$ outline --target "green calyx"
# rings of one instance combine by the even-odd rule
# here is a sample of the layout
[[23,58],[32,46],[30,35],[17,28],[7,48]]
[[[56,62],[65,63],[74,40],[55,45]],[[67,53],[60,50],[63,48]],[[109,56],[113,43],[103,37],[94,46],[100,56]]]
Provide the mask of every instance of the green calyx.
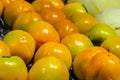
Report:
[[97,38],[91,35],[92,36],[88,36],[89,38],[92,42],[94,46],[100,46],[101,44],[105,39],[101,38],[102,37]]
[[1,57],[5,58],[10,58],[12,56],[8,55],[6,55]]

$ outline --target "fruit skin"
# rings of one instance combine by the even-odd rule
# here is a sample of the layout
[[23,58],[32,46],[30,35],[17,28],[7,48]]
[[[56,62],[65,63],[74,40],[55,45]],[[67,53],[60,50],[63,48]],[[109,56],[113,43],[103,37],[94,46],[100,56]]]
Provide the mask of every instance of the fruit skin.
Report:
[[36,46],[34,38],[28,33],[24,31],[20,30],[12,30],[14,31],[10,31],[4,36],[3,41],[9,46],[11,53],[11,55],[19,56],[20,57],[24,60],[26,64],[29,64],[34,54]]
[[111,37],[102,42],[100,46],[105,48],[106,49],[110,52],[119,57],[120,59],[120,36],[115,36]]
[[50,42],[52,41],[48,42],[47,42],[40,46],[37,50],[34,57],[34,62],[38,61],[37,60],[47,56],[54,56],[60,59],[64,62],[68,69],[69,70],[70,70],[72,63],[72,58],[71,54],[69,50],[64,44],[56,42]]
[[11,3],[15,1],[25,1],[23,0],[1,0],[3,4],[4,8],[4,9]]
[[53,24],[66,18],[65,14],[64,13],[61,9],[56,8],[52,7],[54,8],[49,7],[51,8],[45,8],[41,10],[39,14],[40,14],[43,19],[44,20],[50,23],[51,24]]
[[70,34],[75,33],[79,33],[79,31],[75,24],[71,21],[68,19],[64,19],[62,20],[61,20],[57,22],[54,24],[53,25],[56,30],[59,34],[61,39]]
[[1,0],[0,3],[0,18],[3,12],[3,4]]
[[74,3],[69,3],[65,5],[64,5],[62,9],[68,19],[70,19],[71,15],[81,13],[87,13],[85,9],[81,3],[77,2],[72,2]]
[[93,47],[87,49],[79,53],[75,58],[73,62],[73,71],[76,77],[80,80],[85,80],[86,78],[86,72],[87,66],[92,58],[97,54],[106,54],[109,52],[107,50],[102,47],[97,46],[93,46]]
[[11,53],[10,49],[6,43],[4,41],[0,40],[0,57],[3,56],[7,55],[11,55]]
[[61,40],[61,43],[65,44],[67,46],[71,53],[72,57],[73,61],[74,60],[75,56],[81,52],[82,51],[88,48],[93,47],[93,45],[89,38],[86,36],[82,34],[78,33],[74,33],[72,34],[71,34],[65,37]]
[[24,62],[20,57],[16,56],[2,56],[4,57],[0,57],[0,65],[1,63],[0,70],[0,79],[3,80],[27,80],[28,76],[28,73],[27,68]]
[[36,11],[37,12],[39,13],[42,9],[46,8],[50,8],[54,7],[59,9],[63,9],[61,8],[65,5],[64,4],[62,0],[35,0],[31,3],[32,5]]
[[97,20],[91,15],[87,13],[80,13],[76,14],[73,14],[70,18],[71,21],[75,24],[78,29],[80,33],[84,34],[89,30],[95,25],[97,24]]
[[42,58],[38,60],[38,61],[34,63],[29,72],[29,77],[28,75],[29,79],[30,80],[69,80],[69,72],[65,64],[59,59],[53,56],[48,56],[43,58]]
[[119,77],[120,71],[120,59],[112,53],[107,53],[109,54],[98,54],[93,57],[87,67],[86,74],[86,80],[120,80],[120,75]]
[[13,25],[12,29],[14,30],[18,29],[27,31],[28,28],[26,27],[34,21],[43,20],[42,18],[37,12],[33,11],[26,11],[28,12],[24,12],[20,14],[14,22]]
[[60,42],[60,37],[58,33],[53,26],[49,23],[45,21],[41,20],[37,21],[36,21],[32,23],[28,26],[29,28],[27,32],[32,35],[36,42],[37,49],[39,47],[46,42],[51,41]]
[[[35,11],[33,7],[29,2],[25,1],[15,1],[13,2],[6,7],[4,11],[3,18],[8,27],[11,27],[16,19],[22,12],[29,11]],[[16,4],[17,4],[17,5],[16,6]]]
[[98,45],[98,46],[106,39],[113,36],[117,36],[117,35],[114,29],[112,29],[109,25],[105,24],[103,24],[99,23],[95,25],[84,34],[87,35],[93,42],[93,44],[96,40],[97,41],[99,42],[97,44],[95,43],[94,45]]

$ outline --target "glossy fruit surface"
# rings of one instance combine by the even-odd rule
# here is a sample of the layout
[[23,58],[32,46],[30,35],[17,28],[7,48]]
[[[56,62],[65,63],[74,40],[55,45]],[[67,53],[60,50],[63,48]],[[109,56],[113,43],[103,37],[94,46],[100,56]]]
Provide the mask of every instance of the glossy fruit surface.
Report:
[[[37,69],[35,71],[35,73],[31,72],[31,75],[28,76],[40,77],[38,80],[44,80],[40,78],[48,78],[45,80],[63,80],[60,78],[65,77],[69,77],[64,80],[80,80],[79,76],[82,76],[82,80],[86,79],[85,78],[86,74],[86,66],[93,56],[94,56],[98,53],[99,55],[99,52],[94,52],[98,49],[95,48],[92,52],[92,50],[85,53],[89,53],[88,52],[91,54],[84,54],[84,56],[80,57],[80,55],[74,63],[76,63],[77,69],[76,70],[74,66],[73,68],[73,64],[69,58],[70,58],[69,56],[65,56],[67,53],[67,51],[65,51],[61,58],[65,60],[66,64],[65,63],[66,68],[70,70],[70,71],[66,73],[66,69],[62,69],[57,72],[56,72],[50,69],[52,68],[47,69],[45,69],[45,67],[43,65],[48,65],[48,62],[45,60],[41,61],[43,62],[40,66],[42,65],[43,67],[41,70],[41,73],[39,73],[40,71],[39,70],[39,66],[38,66],[33,69]],[[48,26],[47,29],[46,28],[43,24],[38,25],[35,27],[36,25],[32,25],[34,21],[34,20],[37,21],[41,19],[36,18],[38,19],[31,20],[31,19],[34,15],[35,11],[28,11],[26,12],[22,12],[16,19],[22,14],[28,13],[27,15],[23,15],[21,18],[21,20],[16,21],[16,23],[21,29],[22,25],[27,28],[26,31],[30,31],[33,35],[31,36],[33,37],[34,33],[36,37],[35,38],[40,40],[37,45],[37,49],[35,48],[36,50],[40,48],[42,48],[41,50],[41,52],[40,56],[45,56],[41,58],[40,58],[33,63],[33,59],[36,57],[34,55],[30,61],[30,65],[29,63],[26,65],[29,70],[33,67],[35,63],[41,59],[42,59],[51,55],[56,57],[58,60],[59,58],[55,55],[58,51],[59,56],[63,52],[59,50],[64,48],[60,48],[60,47],[61,46],[57,45],[53,48],[56,48],[52,51],[52,46],[55,46],[52,44],[48,45],[45,47],[41,47],[50,41],[52,40],[49,40],[54,38],[52,37],[57,33],[54,33],[55,32],[51,30],[51,27]],[[58,33],[59,37],[55,37],[56,38],[55,42],[54,39],[53,42],[58,43],[62,40],[69,35],[73,34],[74,33],[79,33],[78,29],[75,28],[77,27],[69,26],[69,25],[73,25],[76,26],[73,22],[71,23],[68,18],[67,20],[66,18],[64,19],[62,19],[55,22],[53,22],[55,23],[51,26],[56,29],[56,30],[54,31]],[[8,33],[8,28],[4,28],[7,26],[5,25],[4,27],[4,23],[2,21],[3,15],[0,20],[0,36],[2,36],[2,38],[7,31]],[[77,49],[76,51],[73,43],[72,45],[72,41],[68,44],[72,46],[69,49],[69,47],[64,44],[70,51],[70,49],[74,49],[73,52],[73,56],[77,51]],[[23,49],[20,51],[25,51],[22,53],[26,53],[28,52],[25,46],[19,46],[14,48],[18,48]],[[43,32],[47,34],[47,33],[49,34],[50,30],[49,32],[48,28],[53,32],[52,34],[45,38],[46,35],[44,35],[42,34]],[[101,74],[106,75],[107,71],[102,70],[101,70],[100,74]],[[57,78],[53,79],[61,70],[61,74],[59,78],[57,75]],[[83,45],[84,43],[83,44],[78,41],[73,42],[76,44]],[[81,52],[80,52],[73,58],[72,56],[73,61],[75,61],[75,59]],[[50,70],[44,75],[41,74],[46,71],[46,70]],[[103,78],[102,79],[101,75],[100,76],[99,80],[107,80]],[[51,59],[51,62],[55,64],[55,60]],[[83,51],[87,50],[88,49],[92,47],[88,47],[86,50],[86,47]],[[45,52],[46,52],[47,56],[45,55],[41,55]],[[68,41],[74,38],[72,37],[70,37]],[[78,51],[82,50],[79,46]],[[12,45],[16,44],[15,43],[13,40]],[[37,80],[35,77],[34,79],[32,78],[31,80]],[[40,28],[42,28],[39,26],[43,26],[42,31]],[[95,76],[98,75],[99,75],[99,73],[96,73]],[[88,42],[84,40],[82,40],[86,43]],[[57,46],[60,49],[58,50],[57,51]],[[118,70],[118,74],[119,74],[119,69],[116,67]],[[91,72],[94,71],[92,67],[91,70],[92,68]],[[30,12],[34,12],[32,13],[30,15],[29,13]],[[51,52],[48,53],[48,50],[50,50]],[[82,16],[84,20],[86,18]],[[79,39],[78,35],[76,39]],[[94,78],[94,80],[97,80],[97,78]],[[28,1],[33,1],[31,0],[25,0]],[[41,30],[41,32],[42,33],[38,33],[40,32],[39,30]],[[100,54],[102,51],[103,50],[100,50]],[[9,78],[8,80],[12,79],[13,78]],[[52,65],[52,67],[57,68]],[[109,69],[107,68],[105,68],[105,70]],[[112,78],[113,80],[117,78]],[[37,73],[36,73],[38,70],[39,72]],[[75,21],[79,21],[79,18],[78,20]],[[11,37],[14,36],[13,34]],[[22,74],[18,74],[19,76],[20,75]],[[65,75],[68,74],[69,76]],[[29,78],[30,79],[25,79],[27,80],[31,79]],[[52,19],[49,20],[52,21]],[[23,30],[25,29],[23,28],[22,28]],[[38,36],[39,34],[41,35],[39,36]],[[62,43],[63,45],[62,41],[60,44]],[[72,51],[68,52],[71,53],[71,52]],[[56,53],[52,53],[55,52],[57,52]],[[39,57],[38,54],[37,57]],[[117,72],[117,71],[113,70],[116,72]],[[69,23],[71,24],[66,24]],[[57,24],[57,29],[56,27]],[[114,40],[113,42],[115,43]],[[85,44],[88,45],[90,44]],[[74,69],[74,74],[73,72]],[[15,73],[15,72],[11,72],[14,73]],[[118,78],[118,80],[119,80],[119,77]],[[44,1],[46,0],[42,0]],[[77,14],[76,12],[75,14]],[[41,21],[43,21],[42,19]],[[25,24],[24,22],[25,20]],[[49,22],[47,23],[49,24]],[[1,24],[2,22],[2,26]],[[13,25],[15,24],[11,24]],[[29,27],[28,25],[29,23]],[[11,26],[13,27],[15,26]],[[111,45],[113,45],[112,43]],[[117,47],[119,47],[118,45]],[[66,48],[65,50],[67,50]],[[45,51],[43,51],[44,49]],[[25,54],[24,56],[26,56]],[[49,59],[48,61],[50,61]],[[111,59],[110,61],[112,61]],[[101,66],[100,64],[99,66]],[[62,68],[64,68],[63,66]],[[17,71],[17,67],[16,70]],[[3,70],[2,68],[1,70]],[[18,72],[20,73],[20,71]],[[103,73],[101,72],[103,71]],[[85,71],[85,75],[84,73]],[[84,74],[85,76],[83,76]],[[78,77],[76,78],[74,77]],[[48,12],[49,14],[49,11]],[[30,23],[29,21],[30,20]],[[66,25],[68,26],[65,26]],[[32,30],[33,29],[35,30]],[[93,45],[92,46],[93,48]],[[50,66],[51,68],[51,65]],[[118,66],[119,68],[119,65]],[[109,73],[109,70],[108,71]],[[117,74],[115,73],[118,76]]]
[[40,59],[47,56],[54,56],[62,60],[66,65],[68,69],[69,70],[70,70],[72,63],[72,58],[71,54],[69,50],[64,44],[55,42],[46,42],[46,43],[40,46],[40,48],[38,48],[35,54],[34,61],[35,62]]
[[59,59],[53,56],[48,56],[40,59],[36,62],[35,63],[32,67],[29,72],[29,77],[28,75],[29,79],[30,80],[69,80],[69,73],[67,68],[65,64]]
[[3,4],[4,8],[4,9],[11,3],[15,1],[25,1],[23,0],[1,0]]
[[57,22],[53,24],[54,27],[59,34],[61,39],[70,34],[75,33],[79,33],[79,31],[75,24],[68,19],[64,19],[62,20]]
[[84,34],[95,25],[97,24],[97,20],[91,15],[87,13],[78,13],[80,14],[75,14],[70,17],[70,19],[77,27],[79,31],[79,32]]
[[62,9],[62,8],[64,5],[63,1],[61,0],[34,0],[32,3],[32,5],[38,13],[42,10],[40,9],[46,8],[53,7],[57,8]]
[[33,22],[35,21],[42,20],[41,16],[36,12],[34,11],[29,11],[31,12],[27,11],[29,12],[24,12],[19,15],[15,21],[14,20],[13,27],[12,26],[13,30],[19,29],[27,31],[27,26]]
[[4,41],[0,40],[0,56],[11,55],[11,53],[10,49],[6,43]]
[[[5,8],[3,16],[4,16],[5,23],[9,26],[12,26],[14,21],[15,21],[18,16],[23,12],[28,11],[34,11],[34,8],[33,7],[29,2],[25,1],[15,1],[13,2]],[[17,4],[17,5],[16,6],[16,4]]]
[[86,74],[86,80],[119,80],[120,78],[119,73],[120,75],[120,67],[119,69],[120,65],[120,59],[116,56],[111,53],[107,54],[98,54],[94,56],[90,62],[87,67]]
[[95,25],[91,28],[91,29],[86,32],[86,35],[92,40],[94,41],[92,42],[97,41],[98,41],[98,44],[100,44],[106,39],[113,36],[117,36],[117,35],[114,29],[109,26],[110,25],[104,24],[99,23]]
[[101,43],[101,46],[108,50],[110,52],[114,54],[120,58],[120,36],[115,36],[111,37],[107,39]]
[[93,46],[93,45],[89,38],[86,36],[82,34],[78,33],[74,33],[72,34],[71,34],[65,37],[61,40],[61,43],[65,44],[69,49],[72,55],[73,60],[74,59],[76,55],[80,53],[82,51]]
[[5,57],[0,57],[0,65],[1,63],[0,70],[1,68],[0,73],[0,79],[3,80],[17,80],[15,79],[20,80],[27,80],[28,76],[28,73],[27,68],[24,62],[20,57],[16,56],[3,56]]
[[29,25],[28,28],[29,26],[28,33],[32,35],[36,42],[37,47],[38,47],[45,43],[45,42],[52,41],[59,42],[60,40],[59,34],[57,32],[53,26],[49,23],[45,21],[42,20],[36,21]]
[[65,14],[64,13],[61,9],[55,8],[45,8],[41,10],[39,14],[40,14],[43,19],[51,24],[53,24],[66,18]]
[[74,3],[69,3],[64,6],[63,7],[62,9],[68,19],[72,16],[70,15],[81,13],[87,13],[85,9],[81,3],[77,2],[72,2]]
[[34,38],[28,33],[24,31],[20,30],[12,30],[14,31],[10,31],[4,36],[3,41],[9,46],[11,53],[11,55],[19,56],[20,57],[24,60],[26,64],[30,64],[29,63],[31,60],[34,54],[35,48],[36,47]]
[[102,47],[96,46],[89,48],[79,53],[75,58],[73,62],[73,71],[76,77],[80,80],[85,80],[86,78],[86,72],[87,66],[92,58],[97,54],[106,54],[109,52],[107,50]]

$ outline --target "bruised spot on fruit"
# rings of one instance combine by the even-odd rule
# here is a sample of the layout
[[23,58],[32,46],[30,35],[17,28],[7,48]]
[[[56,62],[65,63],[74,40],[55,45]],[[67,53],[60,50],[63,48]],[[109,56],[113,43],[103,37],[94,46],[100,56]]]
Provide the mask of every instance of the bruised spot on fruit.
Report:
[[109,52],[111,50],[107,49],[105,49]]
[[110,54],[107,55],[110,56]]

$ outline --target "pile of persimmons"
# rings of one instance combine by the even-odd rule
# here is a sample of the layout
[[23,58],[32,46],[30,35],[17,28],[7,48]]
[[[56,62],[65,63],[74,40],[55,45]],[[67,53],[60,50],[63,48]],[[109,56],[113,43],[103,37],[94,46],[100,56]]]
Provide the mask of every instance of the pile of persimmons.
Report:
[[[0,26],[1,33],[0,48],[0,80],[120,80],[120,61],[119,57],[120,49],[119,50],[120,44],[120,37],[116,35],[113,29],[106,24],[99,24],[95,18],[90,14],[89,14],[85,8],[81,3],[77,2],[65,3],[61,0],[36,0],[32,1],[20,0],[0,0],[0,15],[1,19]],[[108,30],[108,33],[107,31],[101,34],[95,34],[98,36],[90,35],[101,31],[97,28],[97,32],[93,32],[96,26],[102,26]],[[98,40],[96,45],[96,41],[94,44],[94,40]],[[115,40],[117,44],[114,43]]]

